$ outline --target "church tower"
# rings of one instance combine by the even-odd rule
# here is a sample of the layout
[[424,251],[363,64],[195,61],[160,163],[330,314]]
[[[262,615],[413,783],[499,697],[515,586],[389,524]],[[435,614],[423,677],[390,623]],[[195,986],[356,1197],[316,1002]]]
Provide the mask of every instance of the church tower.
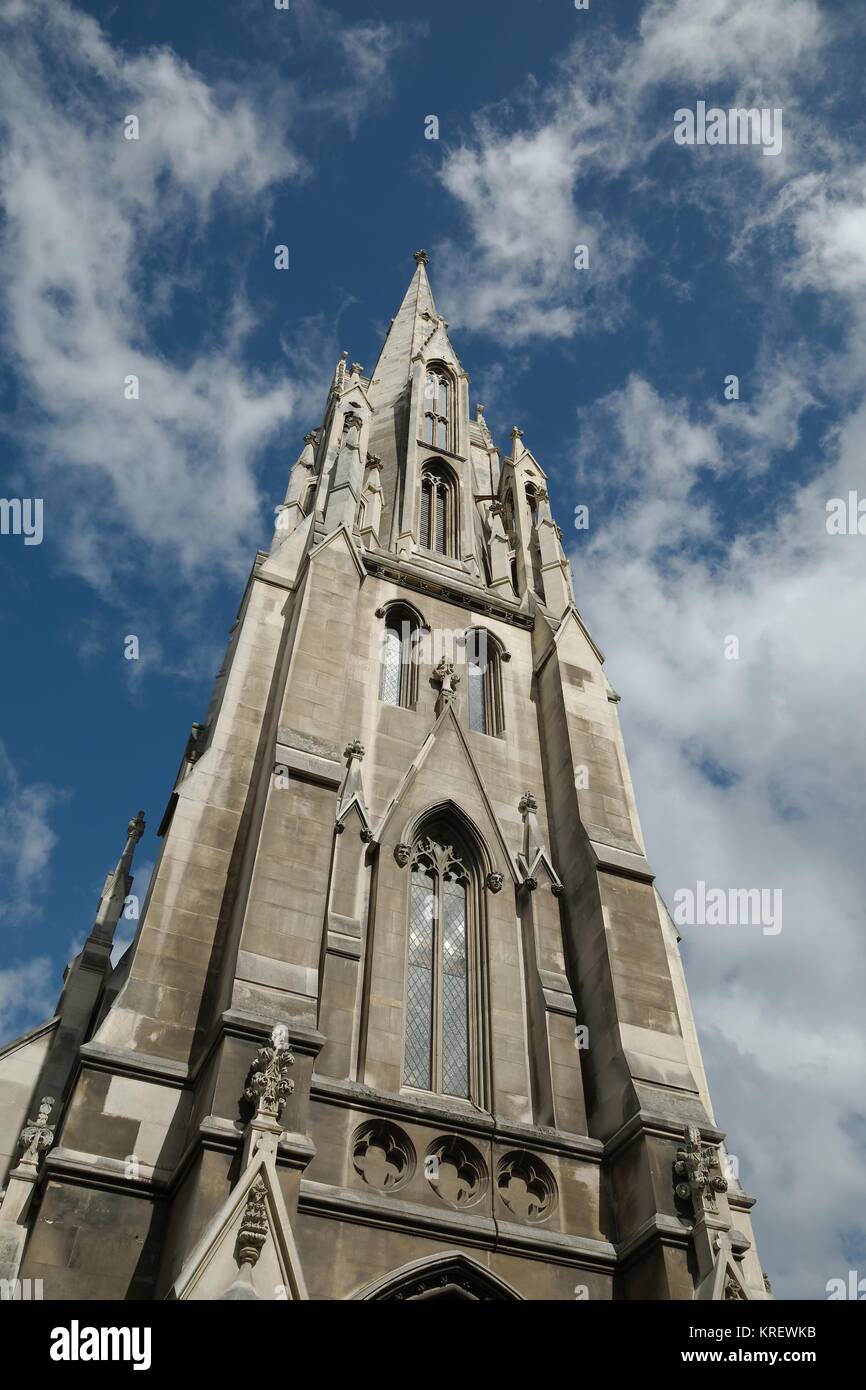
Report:
[[753,1199],[740,1187],[713,1116],[674,930],[647,861],[618,720],[618,697],[579,610],[543,467],[517,427],[501,454],[435,305],[424,251],[373,370],[340,359],[319,426],[306,435],[279,508],[271,550],[257,554],[204,723],[194,725],[159,830],[162,846],[134,942],[112,970],[110,941],[129,883],[138,818],[52,1021],[0,1051],[0,1152],[10,1156],[0,1217],[0,1276],[43,1281],[45,1299],[756,1299],[768,1297],[749,1219]]

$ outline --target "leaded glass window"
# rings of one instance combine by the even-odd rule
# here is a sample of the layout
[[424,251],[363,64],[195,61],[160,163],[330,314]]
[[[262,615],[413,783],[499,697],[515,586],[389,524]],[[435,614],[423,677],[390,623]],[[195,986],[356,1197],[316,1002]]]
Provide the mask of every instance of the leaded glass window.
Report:
[[388,612],[382,636],[380,689],[379,694],[381,702],[396,706],[413,707],[417,692],[417,661],[416,640],[419,629],[418,619],[411,610],[393,606]]
[[470,877],[465,855],[438,835],[418,840],[413,853],[411,867],[403,1085],[468,1099],[470,1095],[469,896]]
[[471,731],[497,736],[504,732],[504,709],[502,689],[501,654],[496,642],[483,630],[473,630],[466,634],[466,652],[469,724]]

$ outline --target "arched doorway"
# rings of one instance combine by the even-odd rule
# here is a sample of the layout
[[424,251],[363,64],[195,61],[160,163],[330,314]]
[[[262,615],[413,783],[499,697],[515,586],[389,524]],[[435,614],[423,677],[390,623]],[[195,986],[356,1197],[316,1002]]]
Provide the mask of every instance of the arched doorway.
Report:
[[429,1301],[435,1299],[447,1301],[486,1301],[519,1300],[520,1295],[473,1258],[462,1253],[434,1256],[411,1262],[374,1283],[355,1295],[355,1299],[373,1301]]

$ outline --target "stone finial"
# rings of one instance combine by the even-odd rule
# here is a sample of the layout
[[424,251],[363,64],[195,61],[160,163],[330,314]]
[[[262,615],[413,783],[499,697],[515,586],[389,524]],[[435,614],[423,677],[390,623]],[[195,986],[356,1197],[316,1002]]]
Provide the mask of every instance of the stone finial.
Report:
[[382,460],[380,456],[367,452],[366,463],[367,467],[376,470],[381,470],[382,466]]
[[258,1176],[249,1190],[238,1234],[236,1256],[238,1265],[254,1267],[257,1262],[268,1235],[269,1231],[266,1203],[267,1190],[262,1177]]
[[144,834],[145,828],[145,819],[143,810],[140,810],[134,818],[128,822],[127,832],[129,837],[133,844],[137,844]]
[[318,430],[312,430],[304,435],[304,441],[305,445],[310,445],[315,446],[318,441]]
[[513,425],[511,433],[511,437],[513,441],[522,440],[524,436],[524,431],[516,425]]
[[440,688],[435,708],[438,717],[444,707],[453,702],[456,695],[456,688],[460,681],[460,676],[455,673],[454,662],[443,657],[432,673],[432,679]]
[[40,1154],[50,1148],[54,1140],[54,1130],[48,1123],[48,1117],[55,1104],[55,1097],[45,1096],[40,1102],[36,1120],[32,1120],[23,1128],[19,1137],[19,1144],[25,1147],[20,1162],[34,1168],[38,1165]]
[[476,403],[475,412],[476,420],[480,420],[483,419],[485,409],[484,405],[480,403]]
[[364,371],[363,365],[358,362],[352,362],[349,374],[354,375],[362,376]]
[[424,265],[426,267],[429,263],[429,256],[426,250],[421,249],[416,251],[413,253],[416,266]]
[[537,811],[538,807],[538,803],[536,797],[531,792],[527,791],[522,797],[518,805],[518,809],[521,815],[525,817],[528,813]]
[[703,1144],[699,1127],[687,1124],[684,1129],[685,1145],[678,1150],[674,1167],[675,1174],[683,1180],[676,1184],[676,1195],[684,1200],[692,1199],[696,1217],[703,1211],[718,1212],[716,1194],[727,1192],[727,1182],[721,1172],[718,1150],[716,1146]]
[[294,1057],[289,1048],[288,1028],[284,1025],[276,1025],[272,1030],[270,1043],[260,1048],[252,1067],[249,1081],[244,1091],[244,1097],[257,1105],[257,1118],[263,1117],[279,1121],[284,1104],[294,1088],[294,1083],[289,1077],[289,1069],[294,1063]]
[[344,752],[344,756],[350,761],[355,759],[362,760],[365,754],[365,749],[363,744],[356,738],[345,747]]

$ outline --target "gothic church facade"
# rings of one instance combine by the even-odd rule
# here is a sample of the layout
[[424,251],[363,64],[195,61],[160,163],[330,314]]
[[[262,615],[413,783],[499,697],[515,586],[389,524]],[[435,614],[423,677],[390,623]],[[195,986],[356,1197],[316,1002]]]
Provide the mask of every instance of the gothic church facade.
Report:
[[752,1200],[730,1171],[709,1097],[673,925],[646,858],[612,689],[600,650],[580,616],[543,469],[517,428],[501,457],[430,293],[426,254],[417,252],[415,273],[373,371],[339,361],[320,427],[309,433],[292,472],[270,551],[257,554],[205,721],[193,727],[160,828],[161,849],[134,941],[115,967],[109,957],[144,820],[134,819],[83,952],[69,965],[55,1017],[0,1051],[0,1278],[39,1281],[47,1299],[747,1299],[768,1297],[750,1223]]

